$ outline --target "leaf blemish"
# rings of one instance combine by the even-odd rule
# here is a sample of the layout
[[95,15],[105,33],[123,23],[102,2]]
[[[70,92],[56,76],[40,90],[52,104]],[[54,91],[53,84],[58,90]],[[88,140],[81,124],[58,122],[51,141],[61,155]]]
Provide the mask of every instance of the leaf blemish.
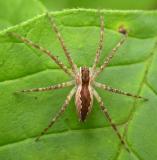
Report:
[[126,28],[125,29],[124,25],[120,25],[118,29],[118,32],[124,34],[125,36],[128,32]]

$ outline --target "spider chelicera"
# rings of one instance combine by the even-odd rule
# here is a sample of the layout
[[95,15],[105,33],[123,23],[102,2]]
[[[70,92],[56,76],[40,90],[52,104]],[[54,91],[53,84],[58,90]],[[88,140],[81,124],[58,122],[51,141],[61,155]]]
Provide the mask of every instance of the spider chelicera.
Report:
[[37,49],[48,56],[67,74],[71,77],[73,78],[73,80],[59,84],[54,85],[42,88],[25,89],[19,92],[38,92],[47,91],[64,88],[65,87],[74,86],[73,88],[67,96],[64,103],[59,111],[54,117],[49,124],[41,133],[36,139],[37,142],[43,134],[44,135],[48,130],[58,119],[64,112],[66,109],[72,97],[75,95],[75,102],[78,116],[80,120],[81,121],[85,121],[92,108],[93,102],[93,96],[96,99],[100,107],[113,129],[122,143],[128,151],[130,151],[129,150],[123,138],[117,128],[115,124],[114,124],[102,99],[94,88],[97,87],[107,91],[115,93],[142,99],[147,100],[146,98],[119,90],[111,87],[105,84],[100,83],[95,81],[96,77],[106,68],[110,61],[114,56],[119,47],[124,43],[127,38],[128,33],[127,32],[124,28],[122,28],[118,31],[123,34],[122,38],[116,46],[114,47],[106,58],[101,66],[97,68],[97,67],[103,47],[104,39],[104,17],[100,15],[100,38],[94,62],[92,67],[90,68],[86,67],[82,67],[78,68],[76,64],[73,61],[68,50],[65,45],[64,41],[55,23],[53,17],[48,14],[46,14],[52,27],[52,28],[56,34],[59,41],[64,51],[66,57],[68,61],[71,66],[71,69],[68,69],[66,65],[65,65],[59,60],[57,56],[55,56],[47,49],[16,33],[12,32],[8,34],[18,39],[22,42],[32,47]]

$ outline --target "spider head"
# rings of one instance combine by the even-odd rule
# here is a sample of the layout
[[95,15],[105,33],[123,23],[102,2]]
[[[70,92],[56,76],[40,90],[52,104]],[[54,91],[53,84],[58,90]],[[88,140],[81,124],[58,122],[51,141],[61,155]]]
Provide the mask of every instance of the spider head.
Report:
[[89,68],[85,67],[81,67],[81,72],[82,78],[81,76],[82,80],[83,85],[84,84],[88,84],[90,79],[90,77]]

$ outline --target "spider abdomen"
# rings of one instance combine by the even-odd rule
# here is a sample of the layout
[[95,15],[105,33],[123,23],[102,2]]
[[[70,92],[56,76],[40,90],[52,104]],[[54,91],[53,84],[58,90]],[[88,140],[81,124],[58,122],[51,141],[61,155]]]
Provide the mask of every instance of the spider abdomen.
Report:
[[85,121],[86,118],[88,114],[91,110],[93,102],[93,97],[91,93],[91,90],[89,86],[82,86],[78,87],[75,98],[76,105],[77,109],[78,115],[81,121]]
[[91,110],[92,105],[93,101],[93,96],[92,91],[90,85],[90,72],[88,68],[84,67],[83,66],[80,70],[80,84],[79,84],[76,92],[75,101],[77,108],[78,115],[81,121],[84,121],[86,118],[88,114]]

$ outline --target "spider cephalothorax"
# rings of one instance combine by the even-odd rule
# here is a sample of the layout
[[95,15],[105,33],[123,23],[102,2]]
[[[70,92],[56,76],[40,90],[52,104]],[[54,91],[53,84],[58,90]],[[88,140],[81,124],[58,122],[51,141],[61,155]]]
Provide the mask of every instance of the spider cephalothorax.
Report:
[[110,124],[119,138],[121,142],[126,148],[129,152],[129,150],[123,138],[120,134],[115,124],[114,124],[102,99],[99,95],[94,88],[97,87],[103,89],[107,91],[137,98],[141,98],[146,100],[147,99],[137,95],[135,95],[122,91],[118,89],[115,89],[105,84],[99,83],[95,81],[95,78],[106,68],[110,61],[113,57],[118,49],[125,41],[127,37],[127,31],[124,32],[124,28],[123,26],[123,30],[119,31],[122,33],[122,38],[117,44],[111,51],[111,52],[106,58],[101,66],[96,69],[98,63],[99,61],[101,51],[102,53],[104,34],[104,18],[102,15],[101,18],[100,41],[97,49],[95,59],[93,65],[90,69],[87,67],[80,67],[80,69],[78,69],[77,65],[74,63],[64,43],[64,41],[56,26],[52,17],[48,14],[45,16],[47,16],[51,24],[52,28],[55,32],[58,38],[66,56],[68,61],[72,68],[71,70],[68,69],[58,58],[58,57],[53,55],[50,51],[43,47],[20,35],[16,33],[10,33],[8,34],[18,39],[28,45],[32,47],[37,49],[48,56],[67,74],[73,78],[73,80],[59,84],[54,85],[42,88],[36,88],[23,90],[20,92],[31,92],[48,91],[56,89],[60,89],[65,87],[74,86],[66,98],[66,99],[60,110],[56,115],[51,121],[48,126],[41,133],[37,138],[38,141],[40,137],[47,132],[47,131],[57,120],[64,112],[68,105],[72,97],[75,95],[75,102],[77,110],[78,115],[80,120],[83,121],[85,120],[88,114],[91,110],[93,103],[93,96],[96,99],[101,109],[105,115]]

